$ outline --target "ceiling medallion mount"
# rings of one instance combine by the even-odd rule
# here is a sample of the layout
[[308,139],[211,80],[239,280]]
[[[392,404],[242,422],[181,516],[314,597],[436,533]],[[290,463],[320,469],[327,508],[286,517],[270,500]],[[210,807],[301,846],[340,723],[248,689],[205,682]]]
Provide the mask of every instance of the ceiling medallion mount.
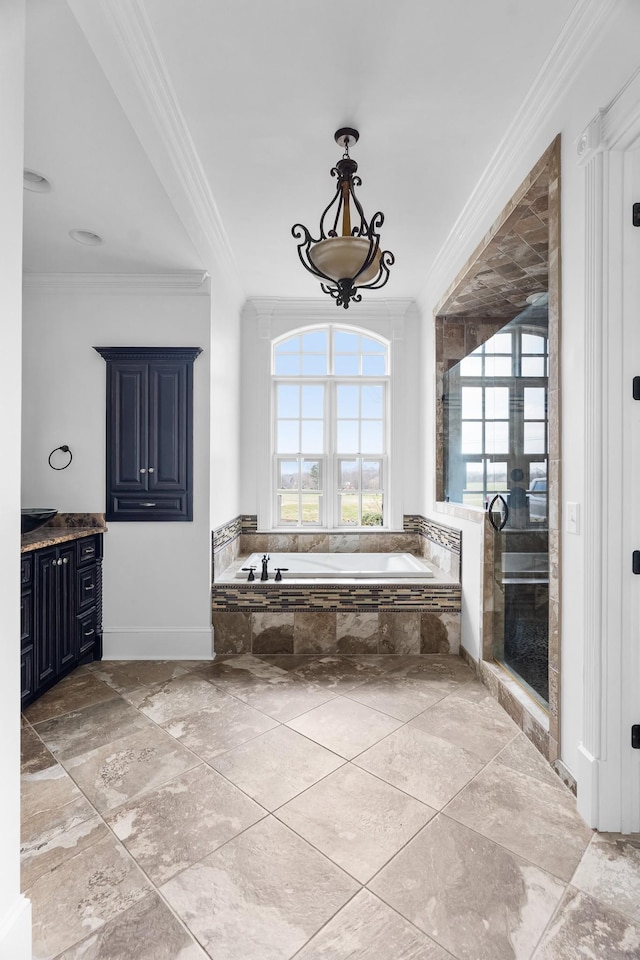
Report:
[[314,238],[303,224],[295,224],[291,233],[298,242],[298,255],[304,267],[321,281],[321,289],[335,300],[337,305],[347,309],[351,301],[360,302],[362,298],[359,289],[378,289],[385,285],[389,277],[389,270],[395,259],[391,251],[381,251],[379,231],[384,221],[383,212],[376,212],[368,222],[354,189],[362,184],[357,174],[358,164],[349,156],[349,147],[358,142],[359,134],[354,128],[344,127],[335,132],[335,141],[345,150],[343,155],[330,174],[337,178],[336,194],[320,216],[319,237]]

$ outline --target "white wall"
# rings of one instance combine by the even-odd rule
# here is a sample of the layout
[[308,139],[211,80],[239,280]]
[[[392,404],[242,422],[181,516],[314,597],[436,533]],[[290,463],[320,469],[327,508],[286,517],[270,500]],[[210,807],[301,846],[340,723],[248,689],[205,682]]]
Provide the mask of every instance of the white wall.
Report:
[[[640,6],[630,0],[619,0],[593,39],[589,52],[581,58],[569,80],[564,82],[543,118],[529,134],[507,176],[503,176],[493,203],[475,232],[459,245],[457,262],[431,280],[420,299],[424,319],[422,348],[423,368],[433,372],[433,309],[507,201],[559,131],[562,135],[561,187],[562,245],[562,324],[561,341],[563,501],[583,502],[584,446],[584,251],[585,233],[584,210],[584,172],[577,164],[576,141],[591,119],[621,89],[638,66],[637,38],[640,34]],[[578,744],[581,737],[583,668],[582,647],[584,596],[584,541],[582,535],[562,535],[562,757],[571,772],[576,773]],[[426,441],[423,463],[426,481],[422,512],[463,530],[463,595],[466,606],[478,610],[480,597],[478,525],[435,512],[433,460],[435,418],[431,378],[423,382],[424,433]],[[462,643],[476,659],[481,648],[481,624],[472,614],[464,619]]]
[[211,492],[211,530],[215,529],[240,514],[240,474],[241,398],[240,375],[241,325],[236,299],[227,293],[214,279],[211,294],[211,452],[210,472]]
[[20,739],[19,565],[21,351],[22,189],[24,122],[23,79],[24,71],[25,15],[24,0],[6,0],[0,7],[0,128],[3,132],[0,153],[0,295],[0,351],[4,370],[0,379],[0,441],[6,457],[2,486],[2,508],[0,512],[0,634],[3,639],[3,668],[0,672],[0,764],[2,771],[2,790],[0,794],[0,960],[28,960],[31,956],[31,910],[29,901],[20,895],[20,807],[19,751]]
[[270,384],[270,349],[273,340],[297,328],[330,323],[341,323],[368,330],[390,341],[392,362],[391,493],[394,515],[391,522],[394,529],[402,529],[402,514],[416,511],[421,498],[419,385],[420,370],[419,333],[420,317],[416,305],[406,300],[378,300],[365,294],[362,303],[352,304],[348,312],[337,308],[332,300],[250,300],[245,306],[242,317],[241,430],[241,475],[240,488],[242,513],[267,515],[270,478],[269,442],[271,427],[269,415],[271,397]]
[[[104,544],[104,658],[205,658],[211,655],[210,601],[210,307],[209,294],[131,293],[124,280],[108,293],[86,290],[83,284],[70,282],[59,289],[39,289],[26,283],[24,298],[23,350],[23,457],[22,502],[24,506],[53,506],[60,512],[105,512],[105,362],[93,346],[147,345],[200,346],[204,350],[194,363],[194,522],[141,523],[111,522]],[[68,470],[54,471],[46,464],[50,450],[66,442],[70,447],[74,458]]]

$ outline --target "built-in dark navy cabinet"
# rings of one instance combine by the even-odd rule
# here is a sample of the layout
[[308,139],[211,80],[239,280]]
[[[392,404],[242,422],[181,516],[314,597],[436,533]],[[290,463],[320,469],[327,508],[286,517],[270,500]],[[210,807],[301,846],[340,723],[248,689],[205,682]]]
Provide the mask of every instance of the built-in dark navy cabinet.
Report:
[[21,697],[23,709],[79,664],[102,658],[102,535],[94,534],[54,546],[47,546],[21,555]]
[[106,418],[107,439],[106,464],[106,521],[191,521],[193,514],[193,365],[202,348],[194,347],[95,347],[107,363]]

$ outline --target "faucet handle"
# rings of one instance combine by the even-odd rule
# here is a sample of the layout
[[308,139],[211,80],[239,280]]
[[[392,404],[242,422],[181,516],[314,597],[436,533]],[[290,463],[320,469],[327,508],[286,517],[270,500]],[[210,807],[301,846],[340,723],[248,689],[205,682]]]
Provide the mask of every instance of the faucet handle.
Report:
[[256,568],[255,564],[254,566],[244,567],[246,568],[241,568],[241,571],[245,572],[249,571],[249,575],[247,579],[250,582],[255,580],[255,577],[253,572]]
[[275,581],[282,581],[283,577],[282,579],[281,571],[283,571],[287,572],[289,568],[276,567],[276,570]]

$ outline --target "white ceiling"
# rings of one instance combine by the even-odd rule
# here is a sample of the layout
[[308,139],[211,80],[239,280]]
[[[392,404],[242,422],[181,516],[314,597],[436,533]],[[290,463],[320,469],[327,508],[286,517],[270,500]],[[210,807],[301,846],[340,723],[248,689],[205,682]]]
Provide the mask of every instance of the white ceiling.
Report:
[[[228,243],[246,296],[317,297],[320,286],[298,264],[291,226],[301,220],[316,235],[319,215],[336,188],[329,171],[341,154],[332,137],[339,125],[356,125],[362,136],[352,153],[364,182],[359,194],[369,216],[379,208],[386,214],[382,245],[395,253],[397,262],[384,296],[416,298],[428,269],[555,42],[577,0],[322,0],[68,0],[28,0],[25,164],[50,178],[55,188],[50,194],[25,193],[25,269],[34,272],[163,272],[212,267],[195,210],[190,214],[176,198],[177,170],[161,158],[160,142],[172,141],[157,119],[165,115],[182,134],[175,150],[203,174],[201,186],[211,217],[218,220],[218,243]],[[102,247],[83,247],[67,238],[73,227],[97,232],[106,239]],[[188,195],[197,196],[183,170],[180,179]],[[138,66],[128,77],[123,62]],[[147,77],[143,99],[139,76]]]

